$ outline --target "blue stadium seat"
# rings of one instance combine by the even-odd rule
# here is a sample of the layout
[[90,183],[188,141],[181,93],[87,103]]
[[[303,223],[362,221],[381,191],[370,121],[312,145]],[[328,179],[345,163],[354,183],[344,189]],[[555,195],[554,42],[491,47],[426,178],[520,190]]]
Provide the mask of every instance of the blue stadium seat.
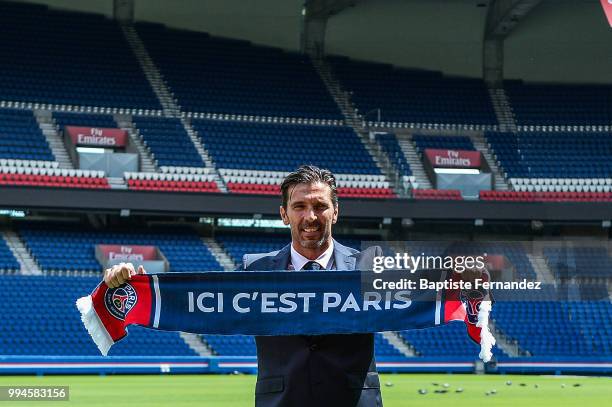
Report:
[[318,119],[329,120],[343,120],[342,114],[315,70],[309,58],[302,54],[288,52],[275,48],[256,46],[246,41],[214,37],[204,33],[172,29],[157,24],[137,23],[136,28],[146,47],[184,111],[194,112]]
[[407,247],[408,251],[415,254],[429,256],[464,255],[482,255],[485,253],[488,255],[501,255],[506,257],[510,263],[515,274],[513,278],[520,279],[536,280],[537,276],[521,243],[513,242],[503,242],[499,241],[495,242],[451,242],[447,243],[435,242],[408,242]]
[[153,245],[158,247],[170,263],[170,272],[222,270],[218,262],[195,232],[186,228],[157,229],[136,231],[119,231],[115,232],[87,230],[79,226],[52,225],[46,224],[25,224],[20,227],[19,233],[28,248],[42,270],[64,270],[101,271],[101,267],[95,257],[95,244],[116,244]]
[[0,237],[0,270],[7,271],[20,271],[20,266],[18,262],[8,246],[4,239]]
[[404,355],[394,346],[380,333],[375,333],[375,357],[404,357]]
[[489,132],[485,135],[508,178],[609,178],[612,173],[612,162],[608,159],[612,154],[612,137],[610,133],[544,132],[496,133]]
[[[402,331],[399,332],[400,336],[414,348],[420,356],[435,356],[446,357],[469,356],[475,357],[480,352],[480,346],[472,341],[467,334],[464,322],[459,321],[455,321],[447,324],[432,328],[418,330]],[[498,356],[506,354],[500,349],[494,346],[493,354]]]
[[607,299],[603,301],[568,302],[564,301],[501,301],[495,304],[492,314],[497,326],[507,335],[517,341],[523,350],[527,351],[533,356],[556,356],[563,355],[586,356],[612,356],[612,303]]
[[401,176],[411,176],[412,172],[409,164],[401,148],[395,135],[390,133],[380,133],[376,135],[376,139],[390,160]]
[[212,348],[216,355],[225,356],[256,356],[256,348],[254,338],[251,336],[237,335],[228,336],[222,335],[202,335],[202,337],[211,348]]
[[441,149],[458,150],[477,151],[470,138],[466,136],[438,136],[420,135],[416,134],[411,137],[418,151],[421,155],[425,149]]
[[[84,277],[0,275],[0,295],[4,300],[0,302],[0,315],[10,315],[10,317],[0,319],[0,355],[9,355],[100,356],[99,351],[83,326],[75,304],[76,299],[92,291],[100,281],[99,277]],[[131,326],[127,337],[110,349],[109,356],[198,356],[195,352],[186,344],[176,332],[162,332]],[[37,301],[31,301],[35,295]]]
[[485,82],[481,79],[459,78],[444,76],[441,72],[405,69],[379,63],[353,61],[345,57],[329,57],[328,61],[344,90],[352,92],[352,101],[356,106],[360,115],[367,120],[374,121],[373,112],[380,108],[382,122],[391,122],[455,124],[492,126],[498,124]]
[[609,254],[607,249],[603,247],[573,247],[569,248],[543,248],[544,257],[548,266],[553,272],[556,278],[570,279],[574,277],[599,278],[612,278],[612,259]]
[[[255,123],[201,119],[194,119],[192,123],[206,148],[211,154],[217,168],[281,171],[294,171],[298,166],[308,163],[327,168],[336,174],[382,174],[359,138],[352,128],[343,126],[301,125],[261,123]],[[342,154],[329,150],[318,148],[324,145],[335,145],[342,146]]]
[[155,159],[158,166],[202,167],[206,166],[191,140],[181,122],[178,118],[170,118],[134,116],[133,122],[143,139],[144,144],[148,147]]
[[31,110],[11,109],[2,108],[0,111],[0,159],[39,160],[53,161],[55,160],[47,141]]
[[504,83],[504,87],[512,108],[517,125],[522,126],[563,126],[608,125],[612,124],[612,106],[610,98],[612,87],[604,84],[590,85],[585,84],[581,85],[528,83],[518,80],[511,80]]
[[65,126],[79,126],[103,128],[114,128],[118,127],[112,115],[104,114],[76,113],[62,112],[55,112],[51,115],[62,131]]
[[0,65],[0,99],[5,101],[46,103],[50,104],[161,110],[161,106],[123,34],[119,23],[99,14],[93,14],[52,10],[40,5],[8,2],[1,2],[0,7],[0,25],[2,33],[0,37],[0,51],[5,60]]
[[288,233],[284,235],[267,235],[242,233],[238,234],[220,233],[215,236],[215,240],[222,246],[237,266],[242,262],[243,255],[249,253],[265,253],[278,250],[290,243],[291,239]]

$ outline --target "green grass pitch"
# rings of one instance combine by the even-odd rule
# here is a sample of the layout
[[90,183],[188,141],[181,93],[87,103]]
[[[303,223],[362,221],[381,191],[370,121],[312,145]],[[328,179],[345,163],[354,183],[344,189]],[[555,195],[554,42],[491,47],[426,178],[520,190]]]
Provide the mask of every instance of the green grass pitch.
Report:
[[[448,403],[449,407],[474,406],[602,406],[612,402],[612,378],[606,377],[488,375],[400,374],[382,374],[381,381],[385,407],[408,406],[436,406]],[[0,376],[0,386],[17,385],[61,385],[70,387],[70,401],[53,403],[54,406],[64,405],[90,407],[150,406],[179,407],[185,406],[216,407],[230,407],[251,406],[255,403],[253,395],[255,375],[110,375],[106,376]],[[40,402],[0,402],[1,406],[41,406]],[[428,392],[423,395],[419,394],[419,389],[424,389]],[[447,393],[435,393],[435,390],[447,390]],[[455,391],[462,387],[462,392]],[[497,392],[488,395],[492,390]],[[505,383],[511,381],[511,386]]]

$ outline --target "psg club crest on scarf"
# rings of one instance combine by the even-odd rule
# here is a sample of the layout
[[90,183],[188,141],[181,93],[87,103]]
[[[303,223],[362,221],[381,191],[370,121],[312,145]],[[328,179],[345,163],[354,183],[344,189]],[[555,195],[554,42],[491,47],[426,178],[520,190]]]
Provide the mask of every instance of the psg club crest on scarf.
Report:
[[466,311],[466,317],[470,324],[476,325],[478,321],[478,315],[480,308],[481,303],[485,297],[485,296],[481,291],[477,290],[472,290],[466,291],[462,290],[460,293],[460,301],[464,304]]
[[106,291],[104,301],[106,308],[111,315],[122,321],[125,319],[125,315],[132,309],[137,302],[138,297],[134,288],[129,283],[114,289],[109,289]]

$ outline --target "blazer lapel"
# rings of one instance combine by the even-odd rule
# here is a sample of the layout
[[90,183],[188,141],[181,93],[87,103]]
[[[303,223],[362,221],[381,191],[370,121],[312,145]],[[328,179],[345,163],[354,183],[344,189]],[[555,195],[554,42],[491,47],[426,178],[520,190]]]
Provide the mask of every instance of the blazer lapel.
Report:
[[356,259],[348,249],[344,246],[334,240],[334,256],[337,270],[355,270]]
[[277,254],[277,255],[272,258],[269,271],[278,271],[287,270],[288,266],[290,262],[290,247],[291,243],[281,249]]

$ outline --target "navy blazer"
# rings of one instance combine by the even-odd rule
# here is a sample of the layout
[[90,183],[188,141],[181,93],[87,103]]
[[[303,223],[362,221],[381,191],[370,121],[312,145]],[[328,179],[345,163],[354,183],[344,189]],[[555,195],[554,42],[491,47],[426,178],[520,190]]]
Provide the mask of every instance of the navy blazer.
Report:
[[[259,407],[303,406],[308,407],[369,407],[382,406],[379,378],[376,369],[374,354],[374,334],[332,334],[312,336],[257,336],[258,375],[255,393],[255,405]],[[360,252],[342,245],[334,240],[334,254],[335,268],[339,270],[372,269],[372,256],[382,254],[380,247],[372,247]],[[243,269],[254,271],[286,270],[290,262],[290,244],[278,251],[262,254],[246,254],[243,258]]]

